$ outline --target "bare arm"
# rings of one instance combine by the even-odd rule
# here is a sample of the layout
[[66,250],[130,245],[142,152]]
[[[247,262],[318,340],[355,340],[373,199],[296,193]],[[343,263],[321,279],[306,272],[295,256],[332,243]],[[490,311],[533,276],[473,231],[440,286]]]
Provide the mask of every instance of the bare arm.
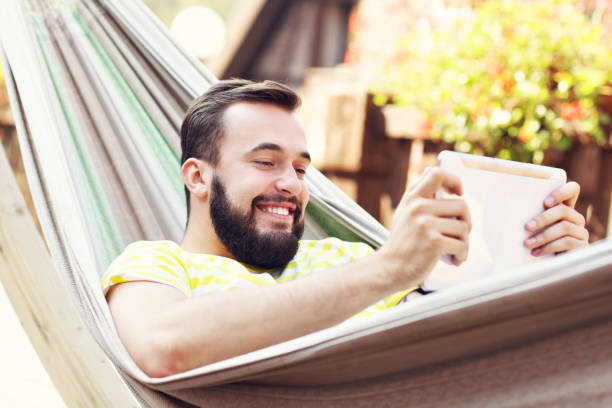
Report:
[[184,294],[171,286],[150,282],[131,282],[116,286],[108,296],[109,305],[122,340],[134,359],[148,375],[158,377],[180,372],[274,344],[331,326],[342,321],[392,292],[394,288],[393,282],[386,282],[368,271],[380,266],[379,253],[361,260],[320,274],[281,284],[257,288],[241,289],[209,295],[186,298]]
[[189,298],[173,287],[150,282],[131,282],[114,286],[107,296],[110,309],[123,342],[137,364],[150,376],[159,377],[177,373],[294,338],[337,324],[386,296],[422,282],[440,256],[445,253],[453,254],[458,264],[467,257],[467,236],[470,226],[466,204],[461,200],[434,200],[434,193],[443,186],[459,194],[461,189],[458,178],[436,168],[422,177],[411,189],[407,190],[395,214],[389,240],[375,254],[352,263],[332,268],[325,272],[290,282],[266,287],[239,290]]

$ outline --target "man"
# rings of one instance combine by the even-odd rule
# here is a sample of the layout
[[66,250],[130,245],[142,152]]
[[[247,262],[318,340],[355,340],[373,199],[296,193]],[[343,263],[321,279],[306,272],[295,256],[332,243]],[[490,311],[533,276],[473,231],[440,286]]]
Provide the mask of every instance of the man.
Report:
[[[180,246],[169,241],[141,242],[130,245],[109,269],[103,280],[109,306],[121,338],[136,363],[151,377],[166,376],[261,348],[332,326],[360,312],[369,313],[394,305],[424,280],[442,254],[451,254],[455,264],[460,264],[467,257],[470,220],[466,203],[460,199],[434,199],[434,193],[442,187],[461,195],[461,183],[455,176],[439,169],[431,169],[406,191],[395,213],[387,242],[377,252],[363,244],[342,242],[336,239],[317,241],[299,241],[304,227],[304,211],[309,197],[304,178],[310,161],[302,128],[294,113],[299,104],[299,97],[284,85],[268,81],[257,83],[241,80],[219,82],[196,100],[187,113],[181,131],[183,155],[182,173],[188,201],[188,221],[184,239]],[[535,255],[555,253],[586,245],[588,239],[583,217],[573,209],[579,192],[577,184],[569,183],[550,195],[544,202],[546,210],[527,224],[526,229],[534,234],[524,243]]]

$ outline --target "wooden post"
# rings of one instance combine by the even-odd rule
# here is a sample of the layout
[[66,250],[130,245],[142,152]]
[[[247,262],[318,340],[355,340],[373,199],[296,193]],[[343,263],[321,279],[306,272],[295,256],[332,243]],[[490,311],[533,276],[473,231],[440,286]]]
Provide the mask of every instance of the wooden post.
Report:
[[599,206],[603,215],[608,217],[602,220],[606,226],[606,237],[612,237],[612,147],[609,147],[602,152],[602,164],[600,186],[601,186]]
[[425,131],[427,125],[425,116],[418,109],[411,107],[391,105],[386,105],[381,109],[385,119],[386,132],[386,136],[393,139],[404,139],[411,140],[410,152],[410,156],[406,178],[406,184],[409,184],[419,177],[425,167],[425,142],[430,139],[429,133]]
[[609,211],[610,184],[612,179],[609,173],[611,164],[605,162],[606,150],[599,146],[592,144],[585,145],[576,144],[568,155],[566,167],[568,178],[578,182],[581,187],[580,197],[575,207],[581,214],[585,215],[591,241],[596,241],[605,238],[608,227]]
[[112,365],[86,329],[66,291],[27,209],[17,186],[3,149],[0,149],[0,234],[0,279],[24,329],[49,375],[68,407],[138,407],[139,405]]

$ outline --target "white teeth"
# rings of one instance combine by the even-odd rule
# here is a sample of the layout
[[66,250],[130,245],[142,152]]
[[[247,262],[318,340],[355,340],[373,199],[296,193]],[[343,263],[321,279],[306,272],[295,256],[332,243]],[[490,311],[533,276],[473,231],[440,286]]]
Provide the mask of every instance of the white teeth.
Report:
[[287,208],[283,207],[266,207],[263,209],[267,212],[282,215],[289,215],[289,211]]

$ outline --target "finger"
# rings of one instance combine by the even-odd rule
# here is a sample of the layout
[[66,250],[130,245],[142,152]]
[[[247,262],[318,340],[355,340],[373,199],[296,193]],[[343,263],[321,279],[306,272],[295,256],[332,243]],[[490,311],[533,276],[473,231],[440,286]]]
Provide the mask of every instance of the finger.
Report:
[[434,218],[432,222],[432,226],[439,231],[442,235],[462,240],[463,241],[468,241],[469,231],[469,227],[468,223],[462,220],[445,218]]
[[419,178],[406,187],[398,206],[404,204],[410,198],[416,196],[420,195],[414,193],[415,189],[423,183],[423,181],[429,172],[431,171],[432,167],[426,167],[423,172],[419,177]]
[[547,227],[561,220],[566,220],[577,225],[583,227],[585,224],[585,218],[573,208],[563,204],[559,204],[541,213],[526,223],[525,227],[529,232],[534,232]]
[[554,191],[545,198],[544,203],[544,208],[550,208],[557,205],[562,203],[574,209],[574,207],[579,196],[580,191],[580,187],[578,183],[574,182],[568,182]]
[[453,264],[457,266],[466,260],[468,255],[468,249],[469,243],[466,241],[450,237],[444,236],[440,236],[440,242],[441,254],[447,254],[451,255],[453,260]]
[[460,195],[462,194],[462,186],[459,178],[446,170],[436,167],[437,168],[432,168],[420,179],[418,184],[415,187],[415,192],[422,197],[433,198],[436,192],[442,188],[446,188],[449,192]]
[[467,223],[470,231],[472,226],[471,217],[466,201],[462,199],[434,199],[432,200],[428,200],[429,204],[428,209],[429,213],[437,217],[454,217]]
[[568,221],[563,220],[551,226],[543,231],[528,238],[524,243],[527,248],[537,248],[545,245],[562,237],[567,236],[575,238],[583,241],[588,242],[588,232],[586,229]]
[[409,192],[415,189],[415,188],[421,181],[431,169],[431,167],[425,167],[424,171],[422,173],[416,180],[411,182],[406,188],[404,194],[404,196]]
[[[424,214],[435,217],[442,217],[459,219],[467,223],[470,230],[472,226],[471,217],[468,206],[465,200],[461,199],[432,199],[416,198],[406,204],[407,211],[406,213],[408,217],[415,217]],[[398,216],[400,212],[396,211],[396,216]]]
[[537,256],[541,256],[568,251],[574,249],[586,246],[589,243],[570,236],[566,236],[559,239],[549,243],[541,247],[531,250],[532,255]]

